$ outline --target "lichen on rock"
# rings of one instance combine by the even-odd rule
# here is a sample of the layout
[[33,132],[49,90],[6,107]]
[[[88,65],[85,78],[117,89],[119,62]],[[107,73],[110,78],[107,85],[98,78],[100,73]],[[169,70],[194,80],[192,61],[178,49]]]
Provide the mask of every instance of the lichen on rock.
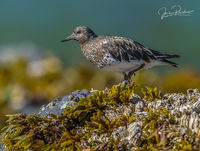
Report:
[[200,150],[200,120],[199,115],[200,107],[199,103],[200,95],[197,89],[189,89],[186,95],[182,93],[174,94],[163,94],[155,88],[147,88],[142,90],[143,96],[137,95],[134,90],[134,84],[124,85],[114,85],[111,89],[107,89],[101,91],[95,90],[90,92],[86,90],[76,91],[64,97],[53,101],[49,104],[41,108],[38,115],[33,115],[17,114],[9,116],[8,125],[2,129],[0,142],[4,144],[7,150],[74,150]]

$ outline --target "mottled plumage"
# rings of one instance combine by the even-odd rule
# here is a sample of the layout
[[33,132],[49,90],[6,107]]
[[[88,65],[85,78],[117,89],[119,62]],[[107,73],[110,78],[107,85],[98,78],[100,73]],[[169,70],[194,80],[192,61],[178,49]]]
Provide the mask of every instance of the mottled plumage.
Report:
[[[150,48],[145,47],[139,43],[130,39],[122,37],[110,36],[98,36],[89,28],[85,26],[79,26],[74,29],[73,34],[61,41],[76,40],[80,43],[81,49],[86,58],[92,63],[96,65],[97,67],[112,71],[120,72],[124,74],[124,79],[129,80],[133,73],[143,68],[147,69],[157,65],[171,65],[177,67],[176,63],[166,60],[172,58],[177,58],[180,56],[176,55],[164,54],[154,50],[148,49]],[[125,73],[128,72],[128,74]]]

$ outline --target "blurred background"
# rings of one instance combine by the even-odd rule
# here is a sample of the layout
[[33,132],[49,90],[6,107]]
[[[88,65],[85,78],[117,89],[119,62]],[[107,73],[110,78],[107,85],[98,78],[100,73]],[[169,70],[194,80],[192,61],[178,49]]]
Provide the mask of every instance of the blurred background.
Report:
[[[200,45],[199,41],[200,29],[200,1],[194,0],[190,1],[184,0],[169,0],[165,1],[161,0],[154,1],[144,0],[129,0],[125,1],[107,0],[96,1],[92,0],[83,1],[79,0],[61,0],[57,1],[51,0],[22,0],[18,1],[10,0],[0,0],[0,127],[2,127],[6,119],[5,114],[21,112],[29,114],[37,112],[38,108],[42,105],[56,98],[67,94],[76,89],[104,89],[120,82],[124,78],[116,73],[102,71],[91,65],[84,57],[77,42],[73,41],[66,43],[62,43],[59,41],[71,34],[74,28],[79,25],[85,25],[91,28],[99,35],[112,35],[128,37],[137,41],[150,48],[163,52],[182,55],[180,59],[172,60],[180,64],[180,68],[164,67],[156,67],[151,70],[138,72],[134,80],[136,83],[138,92],[146,86],[157,87],[164,92],[184,92],[190,88],[200,88]],[[191,16],[172,16],[162,19],[158,12],[159,8],[166,7],[167,11],[173,11],[169,9],[175,5],[180,5],[183,10],[194,10]]]

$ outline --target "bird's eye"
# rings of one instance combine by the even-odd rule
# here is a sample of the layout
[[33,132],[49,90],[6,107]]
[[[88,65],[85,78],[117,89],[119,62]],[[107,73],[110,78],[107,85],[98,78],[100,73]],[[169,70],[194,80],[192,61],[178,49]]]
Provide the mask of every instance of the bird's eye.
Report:
[[79,30],[75,33],[80,34],[81,32],[81,30]]

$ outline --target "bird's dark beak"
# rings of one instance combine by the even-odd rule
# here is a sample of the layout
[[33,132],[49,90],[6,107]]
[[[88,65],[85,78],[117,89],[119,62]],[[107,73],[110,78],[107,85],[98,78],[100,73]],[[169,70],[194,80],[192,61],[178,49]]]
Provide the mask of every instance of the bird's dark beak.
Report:
[[74,40],[74,35],[73,34],[67,37],[63,40],[60,41],[62,42],[69,41],[70,40]]

